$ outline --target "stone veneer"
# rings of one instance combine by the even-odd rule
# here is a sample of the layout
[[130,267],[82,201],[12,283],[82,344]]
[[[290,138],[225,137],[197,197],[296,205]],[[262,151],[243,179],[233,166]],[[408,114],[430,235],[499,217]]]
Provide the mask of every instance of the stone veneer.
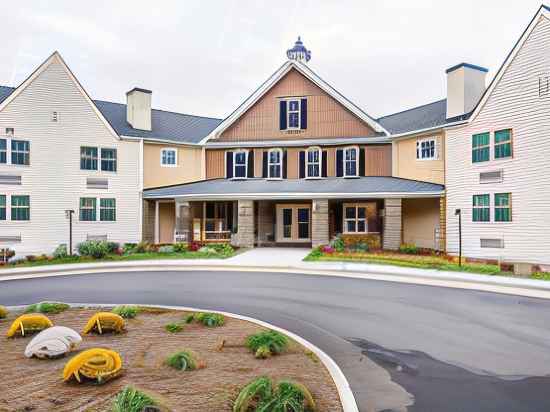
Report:
[[255,236],[254,233],[254,201],[250,200],[238,200],[238,230],[235,239],[235,246],[250,248],[254,247]]
[[312,203],[311,230],[312,244],[313,248],[323,245],[327,245],[329,242],[329,208],[328,199],[320,199],[318,200],[313,200]]
[[153,201],[142,200],[143,204],[142,225],[142,241],[153,243],[154,241],[155,214],[155,202]]
[[385,199],[385,214],[384,219],[383,242],[383,248],[390,250],[398,250],[401,244],[402,230],[402,199]]

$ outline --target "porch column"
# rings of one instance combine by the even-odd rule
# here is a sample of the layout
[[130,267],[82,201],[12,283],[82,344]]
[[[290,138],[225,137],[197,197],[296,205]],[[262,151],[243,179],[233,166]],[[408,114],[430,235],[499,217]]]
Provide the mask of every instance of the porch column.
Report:
[[155,217],[154,236],[154,243],[157,244],[159,243],[160,233],[160,224],[159,217],[160,219],[159,208],[159,203],[160,203],[157,199],[155,202]]
[[190,233],[190,205],[188,201],[180,202],[176,200],[175,207],[176,214],[175,237],[175,242],[188,242],[191,240]]
[[440,214],[439,237],[439,250],[445,252],[446,252],[446,197],[442,196],[440,199]]
[[398,250],[401,244],[402,228],[402,199],[384,199],[385,209],[385,213],[383,222],[383,248],[390,250]]
[[312,245],[313,248],[323,245],[327,245],[329,242],[329,208],[328,199],[318,199],[312,201],[311,231]]
[[238,227],[236,237],[236,246],[241,247],[246,247],[250,248],[254,247],[254,200],[238,200]]

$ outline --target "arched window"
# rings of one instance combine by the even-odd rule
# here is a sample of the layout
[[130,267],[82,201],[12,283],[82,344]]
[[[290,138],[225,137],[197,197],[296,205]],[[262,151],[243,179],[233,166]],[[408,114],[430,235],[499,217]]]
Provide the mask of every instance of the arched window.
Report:
[[344,177],[358,177],[358,166],[359,150],[357,146],[352,146],[344,149]]
[[270,149],[268,152],[268,178],[273,179],[277,179],[282,177],[282,162],[283,156],[282,149],[278,148],[274,149]]
[[308,149],[306,155],[306,177],[309,178],[322,177],[322,163],[321,159],[322,153],[320,147],[312,147]]

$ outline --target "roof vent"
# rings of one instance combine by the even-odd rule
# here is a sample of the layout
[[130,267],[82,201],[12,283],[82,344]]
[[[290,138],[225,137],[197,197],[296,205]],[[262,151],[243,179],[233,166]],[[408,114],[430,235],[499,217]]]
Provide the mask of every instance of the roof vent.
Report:
[[151,131],[151,103],[152,91],[135,87],[126,93],[127,99],[127,122],[135,129]]
[[447,106],[446,119],[458,117],[471,112],[477,104],[486,89],[486,76],[488,69],[478,66],[466,63],[461,63],[446,70],[447,78]]
[[499,183],[503,181],[503,170],[498,170],[496,171],[480,172],[479,177],[479,183],[483,184],[490,183]]

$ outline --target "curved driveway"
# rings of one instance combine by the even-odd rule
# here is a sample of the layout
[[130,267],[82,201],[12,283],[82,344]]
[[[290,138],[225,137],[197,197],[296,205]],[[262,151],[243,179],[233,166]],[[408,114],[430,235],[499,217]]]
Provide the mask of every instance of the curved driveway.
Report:
[[188,272],[145,272],[93,274],[0,282],[0,303],[7,305],[26,304],[42,300],[58,300],[72,302],[161,304],[189,306],[237,313],[261,319],[292,331],[311,341],[329,354],[340,366],[350,382],[361,411],[388,410],[430,411],[550,411],[550,301],[480,292],[359,279],[293,274],[269,273],[192,271]]

